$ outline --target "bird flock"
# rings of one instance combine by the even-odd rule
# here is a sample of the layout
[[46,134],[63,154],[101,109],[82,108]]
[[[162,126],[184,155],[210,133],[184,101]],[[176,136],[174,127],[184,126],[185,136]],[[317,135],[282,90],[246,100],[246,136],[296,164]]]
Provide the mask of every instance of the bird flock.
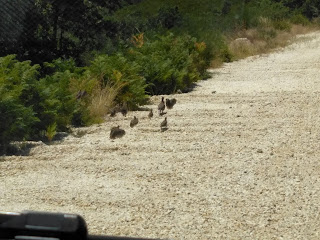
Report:
[[[158,108],[159,116],[163,116],[167,112],[164,112],[165,108],[170,109],[172,109],[174,105],[175,105],[177,101],[175,98],[171,99],[166,99],[166,101],[164,101],[164,97],[162,97],[161,101],[158,105]],[[126,133],[124,129],[121,129],[119,125],[111,128],[110,135],[110,139],[114,139],[123,137]],[[115,116],[117,112],[121,112],[123,116],[127,116],[126,115],[128,111],[127,106],[125,103],[122,107],[118,106],[111,110],[110,115],[111,117]],[[163,121],[160,124],[160,128],[161,132],[165,131],[169,128],[167,128],[168,123],[167,121],[167,117],[165,117]],[[131,129],[132,128],[136,126],[139,122],[138,118],[135,115],[132,120],[131,118],[130,124]],[[148,114],[148,118],[150,119],[154,116],[153,111],[154,110],[150,109]]]

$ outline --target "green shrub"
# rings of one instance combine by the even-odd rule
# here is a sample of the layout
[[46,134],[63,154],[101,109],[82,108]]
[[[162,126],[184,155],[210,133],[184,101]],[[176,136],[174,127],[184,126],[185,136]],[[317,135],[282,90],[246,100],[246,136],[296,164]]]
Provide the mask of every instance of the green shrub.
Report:
[[290,31],[291,27],[290,23],[288,21],[282,20],[277,20],[273,21],[273,27],[278,30],[286,31]]
[[0,91],[1,96],[0,99],[0,154],[6,152],[6,149],[9,143],[14,140],[19,141],[26,139],[29,139],[32,135],[34,130],[33,129],[34,125],[39,121],[37,117],[35,117],[35,113],[33,112],[31,107],[26,107],[21,104],[15,99],[11,97],[2,97],[6,94]]
[[310,24],[310,22],[307,17],[306,17],[301,14],[296,14],[292,16],[290,20],[293,24],[300,24],[304,26],[306,26]]
[[261,22],[261,18],[273,20],[281,20],[286,18],[289,14],[289,9],[283,6],[283,4],[279,2],[277,2],[270,0],[260,0],[256,1],[250,1],[242,7],[244,8],[242,15],[242,18],[238,19],[241,20],[243,17],[243,23],[244,21],[246,27],[249,28],[253,27],[257,27],[264,23]]
[[203,43],[197,43],[195,38],[193,38],[187,35],[176,37],[172,33],[164,36],[159,36],[154,40],[145,41],[137,47],[129,49],[127,56],[133,62],[139,65],[139,72],[146,80],[147,86],[146,91],[150,94],[169,94],[176,91],[178,89],[184,89],[204,76],[210,61],[208,51],[206,45]]
[[41,138],[42,136],[41,132],[45,131],[54,124],[57,123],[57,130],[66,130],[68,125],[70,125],[75,114],[78,108],[78,104],[74,93],[69,90],[70,79],[78,75],[80,71],[72,61],[64,61],[59,59],[45,65],[46,69],[50,74],[39,80],[39,65],[31,65],[30,61],[19,62],[15,59],[15,55],[10,55],[0,58],[0,84],[1,126],[3,127],[0,134],[2,137],[2,146],[6,145],[13,140],[19,140]]
[[33,90],[33,89],[37,82],[38,69],[38,65],[31,66],[29,61],[19,62],[15,59],[15,55],[8,55],[8,56],[0,58],[0,152],[5,153],[5,150],[10,141],[28,139],[33,136],[35,133],[34,125],[39,121],[33,109],[34,102],[37,98],[37,92]]
[[220,59],[224,62],[232,62],[234,60],[234,56],[233,55],[228,48],[229,47],[224,47],[226,48],[221,49],[221,51],[219,55]]
[[155,20],[156,23],[163,27],[167,29],[171,29],[182,21],[181,16],[181,15],[177,6],[173,7],[164,6],[166,7],[162,7],[158,10],[158,14]]
[[79,103],[76,98],[77,92],[71,92],[70,85],[71,79],[75,78],[81,75],[82,71],[81,69],[76,67],[73,60],[65,60],[57,59],[50,63],[46,63],[45,66],[47,70],[49,69],[52,73],[45,76],[44,78],[40,79],[37,87],[40,96],[40,100],[38,113],[41,121],[38,126],[39,130],[45,130],[51,125],[55,123],[57,124],[57,130],[62,131],[67,130],[67,126],[71,124],[75,114],[79,107]]
[[143,76],[139,75],[139,66],[134,62],[130,61],[120,53],[115,55],[100,55],[95,58],[87,68],[86,74],[92,78],[97,79],[97,83],[100,84],[100,89],[105,88],[105,86],[111,86],[122,85],[121,89],[115,99],[116,103],[127,103],[129,108],[132,109],[136,108],[137,106],[145,103],[148,98],[147,94],[145,92],[146,85],[145,80]]
[[56,131],[57,124],[55,123],[52,124],[48,126],[45,134],[48,139],[49,142],[51,142],[54,137],[55,136],[57,132]]

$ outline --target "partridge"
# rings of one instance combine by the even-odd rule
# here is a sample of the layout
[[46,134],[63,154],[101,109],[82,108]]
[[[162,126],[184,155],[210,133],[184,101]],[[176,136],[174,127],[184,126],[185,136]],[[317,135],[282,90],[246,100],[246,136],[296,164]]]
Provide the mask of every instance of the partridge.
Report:
[[126,116],[128,111],[127,106],[128,105],[124,104],[123,105],[120,111],[121,111],[122,114],[125,118]]
[[161,112],[162,114],[165,108],[164,97],[162,97],[162,99],[158,106],[159,113],[161,116]]
[[120,128],[119,124],[117,127],[112,127],[110,133],[110,139],[120,138],[124,136],[125,134],[125,130],[121,129]]
[[148,117],[150,120],[153,116],[153,110],[151,108],[150,111],[148,115]]
[[166,128],[167,126],[167,117],[165,117],[165,119],[161,122],[160,126],[161,130],[162,128]]
[[135,115],[134,117],[130,122],[130,127],[132,128],[138,124],[138,117],[137,119]]

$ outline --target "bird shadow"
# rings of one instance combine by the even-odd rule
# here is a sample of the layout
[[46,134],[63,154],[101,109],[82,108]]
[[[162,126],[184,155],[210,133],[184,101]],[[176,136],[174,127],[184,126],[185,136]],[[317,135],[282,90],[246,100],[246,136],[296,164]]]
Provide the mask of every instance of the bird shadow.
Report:
[[164,132],[168,130],[168,127],[163,127],[162,129],[161,127],[161,132]]
[[158,114],[161,116],[162,116],[168,113],[166,112],[162,112]]

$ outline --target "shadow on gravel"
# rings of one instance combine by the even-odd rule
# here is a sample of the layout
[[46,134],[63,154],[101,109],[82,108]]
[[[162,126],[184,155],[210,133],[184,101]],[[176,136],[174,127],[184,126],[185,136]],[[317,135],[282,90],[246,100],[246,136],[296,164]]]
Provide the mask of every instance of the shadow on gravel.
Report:
[[196,83],[193,83],[192,85],[187,88],[183,89],[182,92],[183,93],[187,93],[191,92],[198,86],[200,86]]
[[[5,149],[4,152],[0,153],[0,156],[4,157],[5,156],[28,156],[30,153],[31,149],[40,144],[37,142],[12,142],[14,143],[10,143]],[[4,161],[4,159],[0,158],[0,160]]]
[[[41,139],[37,139],[40,141],[26,141],[18,142],[20,141],[12,142],[8,145],[5,147],[0,147],[0,149],[4,149],[3,150],[0,154],[0,161],[4,161],[4,156],[29,156],[30,154],[31,149],[37,146],[42,145],[52,145],[61,143],[62,140],[69,135],[69,133],[63,132],[58,132],[54,137],[52,141],[50,142],[46,139],[45,138]],[[75,137],[80,137],[84,135],[81,131],[81,133]]]
[[[199,86],[199,83],[198,85],[195,81],[195,83],[192,83],[191,86],[190,86],[186,88],[181,90],[182,93],[187,93],[192,92],[195,88]],[[205,81],[212,78],[214,75],[218,75],[221,73],[211,72],[213,71],[208,71],[204,78],[202,79],[201,80],[201,81]]]

